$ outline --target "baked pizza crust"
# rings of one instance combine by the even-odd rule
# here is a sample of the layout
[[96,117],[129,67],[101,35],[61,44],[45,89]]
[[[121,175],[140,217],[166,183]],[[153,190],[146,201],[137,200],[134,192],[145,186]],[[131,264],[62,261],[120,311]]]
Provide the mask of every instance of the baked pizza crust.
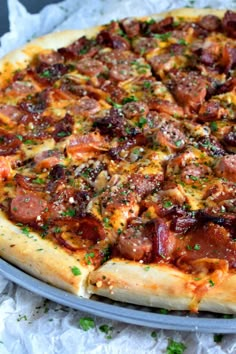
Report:
[[91,294],[95,294],[110,298],[114,300],[153,307],[159,307],[171,310],[189,310],[196,312],[199,310],[229,314],[236,313],[236,274],[226,272],[219,270],[217,276],[219,284],[214,284],[213,280],[208,279],[215,279],[215,275],[207,276],[209,275],[202,276],[201,280],[196,276],[184,272],[168,264],[149,264],[147,265],[136,262],[116,258],[109,261],[97,270],[90,273],[88,290]]
[[23,233],[21,228],[13,224],[13,222],[9,221],[4,214],[0,211],[0,256],[11,263],[17,266],[28,273],[42,280],[67,291],[83,297],[89,297],[87,290],[87,279],[89,272],[94,268],[90,265],[85,265],[79,260],[84,258],[84,253],[79,254],[77,251],[74,255],[69,253],[65,250],[34,232]]
[[[236,313],[236,274],[230,273],[222,275],[223,279],[220,284],[207,289],[200,299],[196,294],[197,282],[193,276],[167,264],[156,264],[146,265],[136,262],[128,261],[116,258],[108,261],[98,269],[94,271],[91,265],[84,265],[80,262],[78,254],[72,255],[34,232],[30,232],[30,235],[23,235],[21,229],[6,218],[4,214],[0,212],[0,256],[34,276],[55,286],[84,297],[96,294],[116,300],[142,305],[178,310],[186,310],[193,309],[195,305],[199,310],[203,310],[224,313]],[[0,77],[2,86],[15,70],[26,67],[34,55],[45,49],[56,49],[67,46],[80,37],[84,35],[91,37],[97,34],[104,26],[98,26],[88,29],[57,32],[35,39],[23,47],[9,53],[0,60]],[[141,18],[145,20],[152,18],[160,20],[166,16],[172,16],[193,19],[210,13],[222,18],[225,10],[182,8],[159,14],[155,14]],[[79,268],[81,275],[74,275],[72,271],[73,266]]]

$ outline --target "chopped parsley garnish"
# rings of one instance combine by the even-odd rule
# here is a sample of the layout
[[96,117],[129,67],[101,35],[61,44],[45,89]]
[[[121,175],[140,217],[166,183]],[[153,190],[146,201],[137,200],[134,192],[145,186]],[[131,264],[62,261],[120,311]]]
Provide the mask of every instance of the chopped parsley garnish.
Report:
[[29,236],[29,234],[30,230],[28,226],[22,226],[21,229],[23,234],[26,234],[24,235]]
[[109,218],[105,217],[104,216],[103,220],[105,227],[110,227],[110,222]]
[[109,97],[105,100],[114,107],[117,108],[122,108],[122,104],[119,104],[115,102],[110,98]]
[[59,137],[65,137],[71,135],[71,133],[67,131],[60,131],[62,132],[58,132],[57,135]]
[[151,88],[151,82],[149,81],[144,81],[143,86],[144,88],[149,89]]
[[95,256],[94,252],[89,252],[91,253],[86,253],[84,257],[87,264],[90,265],[91,263],[91,258],[94,258]]
[[156,331],[152,331],[151,333],[151,337],[155,339],[157,338],[157,332]]
[[106,334],[106,339],[110,339],[113,337],[111,336],[113,329],[114,328],[106,324],[103,325],[99,326],[99,329],[101,332]]
[[28,139],[22,142],[25,144],[28,145],[36,145],[36,142],[32,140]]
[[140,117],[140,118],[137,124],[136,125],[141,128],[147,123],[147,119],[144,117]]
[[183,143],[182,140],[177,140],[175,143],[176,147],[180,147],[182,144]]
[[220,343],[221,342],[223,338],[223,334],[214,334],[214,340],[216,343]]
[[214,281],[210,279],[209,282],[210,286],[213,287],[215,285]]
[[185,349],[187,348],[184,343],[175,341],[171,339],[169,342],[168,346],[167,347],[167,352],[165,353],[170,354],[180,354],[184,353]]
[[38,177],[32,180],[32,182],[36,184],[43,184],[44,182],[45,181],[41,178]]
[[62,216],[67,216],[74,217],[76,214],[76,210],[71,208],[70,208],[64,212],[62,212]]
[[212,121],[210,124],[210,128],[212,132],[216,132],[218,130],[218,126],[216,122]]
[[138,97],[137,99],[136,97],[132,95],[132,96],[127,97],[122,100],[122,104],[125,104],[129,102],[137,102],[138,101]]
[[16,136],[21,142],[23,139],[22,135],[17,134]]
[[71,266],[71,270],[74,276],[75,275],[76,276],[81,275],[81,271],[80,270],[77,266],[73,266],[72,268]]
[[150,267],[151,266],[145,266],[144,269],[144,271],[149,271]]
[[87,331],[91,329],[95,328],[95,323],[93,319],[89,317],[82,317],[84,318],[80,318],[79,323],[80,328],[84,330],[85,331]]
[[186,47],[187,43],[185,40],[186,39],[181,38],[183,39],[179,39],[178,44],[183,45],[185,45]]
[[161,41],[165,41],[169,39],[171,36],[172,35],[171,32],[165,32],[167,33],[159,34],[154,34],[154,37],[161,40]]
[[174,204],[170,201],[165,201],[163,204],[164,208],[168,208],[172,206]]
[[51,74],[49,70],[46,70],[42,72],[42,74],[41,72],[39,76],[45,78],[50,78],[51,76]]
[[200,248],[201,248],[199,244],[195,244],[193,248],[195,250],[200,250]]
[[170,312],[166,309],[162,308],[161,310],[160,308],[160,312],[161,314],[165,314],[165,315],[169,313]]

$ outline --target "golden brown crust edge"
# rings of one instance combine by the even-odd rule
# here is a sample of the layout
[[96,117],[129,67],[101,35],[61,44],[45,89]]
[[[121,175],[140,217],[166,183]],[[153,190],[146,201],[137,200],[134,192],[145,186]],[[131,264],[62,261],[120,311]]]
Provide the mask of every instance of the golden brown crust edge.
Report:
[[88,291],[92,294],[96,294],[116,300],[146,306],[165,308],[171,310],[193,310],[194,306],[197,305],[198,310],[215,312],[229,314],[236,313],[236,274],[230,273],[225,274],[221,283],[210,287],[206,285],[208,289],[201,298],[200,303],[198,303],[197,288],[199,284],[193,275],[185,273],[170,265],[166,264],[156,264],[146,265],[136,262],[128,261],[117,258],[109,261],[97,270],[90,273]]
[[[85,267],[81,261],[80,263],[78,252],[75,256],[69,254],[63,249],[34,232],[30,232],[26,234],[22,232],[21,228],[15,225],[6,218],[4,214],[0,211],[0,257],[17,266],[28,273],[36,277],[57,287],[83,297],[88,297],[87,288],[87,277],[93,266],[86,265]],[[78,274],[78,269],[81,274]]]

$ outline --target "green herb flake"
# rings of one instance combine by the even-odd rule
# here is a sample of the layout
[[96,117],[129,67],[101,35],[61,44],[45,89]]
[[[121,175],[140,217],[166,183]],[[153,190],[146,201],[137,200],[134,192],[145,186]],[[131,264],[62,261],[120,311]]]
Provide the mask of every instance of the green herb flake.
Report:
[[210,286],[213,287],[215,284],[213,280],[211,278],[209,281]]
[[218,130],[218,126],[216,122],[212,121],[210,124],[210,128],[212,132],[216,132]]
[[94,258],[95,256],[94,252],[89,252],[91,253],[86,253],[84,257],[87,264],[90,265],[91,263],[91,258]]
[[76,215],[76,213],[75,209],[70,208],[64,212],[62,212],[62,216],[68,216],[72,217]]
[[51,74],[49,70],[47,70],[43,71],[41,74],[40,72],[40,77],[46,78],[50,78],[51,76]]
[[32,182],[36,184],[43,184],[44,182],[45,181],[41,178],[38,177],[32,180]]
[[223,338],[223,334],[214,334],[214,339],[215,343],[220,343],[221,342]]
[[113,337],[111,336],[113,329],[114,328],[106,324],[102,324],[104,325],[99,326],[99,330],[103,333],[106,334],[106,339],[110,339]]
[[164,208],[168,208],[172,206],[174,204],[170,201],[165,201],[163,204]]
[[127,97],[122,100],[122,104],[125,104],[129,102],[137,102],[138,101],[138,97],[137,99],[136,97],[132,95],[132,96]]
[[59,137],[66,137],[70,135],[71,135],[71,133],[67,131],[60,131],[62,132],[58,132],[57,135]]
[[165,315],[169,313],[170,312],[166,309],[162,308],[161,310],[160,308],[160,312],[161,314],[165,314]]
[[87,331],[91,329],[95,328],[95,323],[93,319],[89,317],[84,317],[79,319],[79,325],[82,330]]
[[185,349],[187,348],[184,343],[175,341],[171,339],[168,344],[166,353],[169,354],[180,354],[184,353]]
[[144,88],[149,89],[151,88],[151,82],[149,81],[144,81],[143,86]]
[[179,147],[183,144],[182,140],[178,140],[175,142],[175,146],[178,147]]
[[159,34],[154,34],[154,37],[162,41],[166,41],[172,36],[171,32],[165,32],[167,33]]
[[142,116],[142,118],[141,116],[137,124],[138,127],[143,128],[143,126],[147,123],[147,119],[146,118]]
[[200,251],[201,246],[199,244],[195,244],[193,248],[193,249],[198,251],[199,249]]
[[81,275],[81,271],[80,270],[77,266],[73,266],[72,268],[71,266],[71,270],[74,276],[78,276]]
[[21,142],[23,139],[22,135],[17,134],[16,136]]
[[28,226],[22,226],[21,230],[23,231],[21,232],[27,236],[29,236],[29,234],[30,230]]
[[182,38],[178,40],[178,44],[187,46],[187,41],[186,43],[185,39]]
[[144,269],[144,271],[149,271],[150,270],[150,266],[146,266],[142,269]]
[[154,339],[158,338],[157,337],[157,332],[156,331],[152,331],[151,333],[151,337]]
[[36,142],[32,140],[28,139],[22,142],[26,145],[36,145]]

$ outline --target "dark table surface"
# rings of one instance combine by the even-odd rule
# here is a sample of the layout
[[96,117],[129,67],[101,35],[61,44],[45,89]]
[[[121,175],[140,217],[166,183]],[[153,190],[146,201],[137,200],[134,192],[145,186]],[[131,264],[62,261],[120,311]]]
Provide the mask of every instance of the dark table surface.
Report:
[[[40,11],[45,5],[52,3],[58,3],[62,0],[20,0],[22,4],[26,6],[26,7],[30,13],[36,13]],[[5,32],[9,31],[8,12],[7,4],[7,0],[0,0],[0,36],[2,36]]]

